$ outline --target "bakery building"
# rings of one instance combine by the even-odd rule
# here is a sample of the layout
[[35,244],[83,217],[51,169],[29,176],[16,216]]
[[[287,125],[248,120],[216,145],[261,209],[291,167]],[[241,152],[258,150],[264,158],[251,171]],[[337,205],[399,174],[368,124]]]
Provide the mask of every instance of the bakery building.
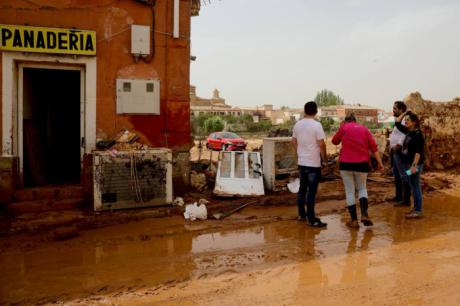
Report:
[[79,186],[84,189],[91,190],[92,156],[98,142],[112,140],[123,130],[135,134],[137,141],[151,148],[166,148],[170,150],[174,165],[172,172],[174,187],[178,189],[187,184],[189,151],[191,145],[190,126],[190,99],[189,94],[191,17],[198,15],[200,7],[199,0],[109,0],[91,1],[85,0],[51,1],[47,0],[19,1],[10,0],[0,3],[0,107],[2,115],[0,120],[0,202],[20,200],[33,200],[31,194],[15,199],[15,191],[30,188],[48,188],[52,186]]

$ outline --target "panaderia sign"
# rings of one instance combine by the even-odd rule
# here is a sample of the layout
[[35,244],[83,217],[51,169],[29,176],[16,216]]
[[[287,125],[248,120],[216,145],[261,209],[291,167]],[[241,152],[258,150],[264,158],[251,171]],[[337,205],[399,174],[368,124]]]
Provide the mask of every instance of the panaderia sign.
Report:
[[0,50],[29,52],[52,53],[82,55],[96,55],[96,32],[84,30],[52,28],[36,27],[13,25],[0,25]]

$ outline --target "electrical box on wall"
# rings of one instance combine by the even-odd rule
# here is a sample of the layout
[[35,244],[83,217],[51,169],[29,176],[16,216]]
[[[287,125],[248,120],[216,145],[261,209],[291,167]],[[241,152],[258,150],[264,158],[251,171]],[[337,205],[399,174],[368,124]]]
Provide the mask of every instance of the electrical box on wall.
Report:
[[150,53],[150,26],[136,25],[131,25],[131,53],[134,55],[149,55]]
[[117,114],[160,114],[160,80],[124,79],[116,79],[117,103]]

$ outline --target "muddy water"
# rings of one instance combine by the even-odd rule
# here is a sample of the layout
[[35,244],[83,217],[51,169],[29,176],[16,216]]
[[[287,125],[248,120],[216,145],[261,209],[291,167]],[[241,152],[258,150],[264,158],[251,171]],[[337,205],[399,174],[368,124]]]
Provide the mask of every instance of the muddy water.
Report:
[[[371,207],[370,211],[376,225],[370,229],[350,230],[345,227],[343,216],[336,214],[323,217],[329,225],[326,230],[313,229],[292,220],[240,226],[238,220],[275,216],[295,216],[295,207],[249,208],[225,221],[211,221],[184,225],[182,219],[176,217],[159,220],[148,220],[85,232],[79,237],[68,241],[47,243],[26,251],[7,251],[0,255],[0,303],[37,303],[63,301],[97,295],[110,295],[189,281],[212,279],[234,273],[248,273],[269,268],[275,268],[294,263],[306,263],[309,267],[302,277],[304,282],[331,285],[345,282],[355,282],[365,277],[370,256],[358,257],[354,255],[363,251],[372,251],[377,262],[384,259],[377,256],[380,250],[403,243],[413,243],[460,229],[460,202],[458,198],[446,195],[426,199],[425,204],[425,218],[421,220],[404,220],[405,209],[396,209],[387,204]],[[327,281],[319,269],[318,261],[337,257],[344,256],[340,265],[331,262],[329,267],[337,273],[329,273]],[[216,231],[212,229],[216,222],[232,222],[237,229]],[[384,273],[387,268],[383,264],[376,273]],[[456,256],[460,254],[442,253],[438,256]],[[349,265],[345,263],[358,261],[361,265]]]

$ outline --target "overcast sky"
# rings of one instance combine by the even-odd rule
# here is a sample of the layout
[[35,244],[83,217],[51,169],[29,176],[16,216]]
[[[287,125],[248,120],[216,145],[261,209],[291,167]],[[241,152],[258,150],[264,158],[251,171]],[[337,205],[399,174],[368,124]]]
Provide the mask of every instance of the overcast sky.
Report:
[[393,101],[403,98],[413,91],[420,91],[423,97],[436,101],[450,100],[460,95],[460,0],[407,0],[330,0],[326,1],[314,0],[211,0],[213,4],[201,6],[200,16],[192,18],[192,54],[198,57],[191,65],[191,83],[197,86],[198,96],[210,97],[213,89],[218,88],[229,104],[243,106],[270,104],[278,106],[302,107],[305,102],[313,99],[317,91],[326,88],[343,97],[346,103],[358,103],[376,106],[389,110]]

